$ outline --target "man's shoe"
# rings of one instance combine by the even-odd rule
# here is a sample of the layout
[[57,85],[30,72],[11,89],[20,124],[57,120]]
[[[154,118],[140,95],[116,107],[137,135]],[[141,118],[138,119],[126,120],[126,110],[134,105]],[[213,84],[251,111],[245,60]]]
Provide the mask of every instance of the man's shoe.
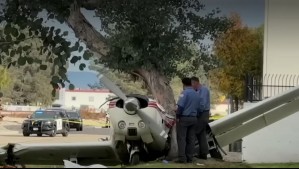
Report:
[[207,155],[199,155],[198,158],[203,160],[207,160]]

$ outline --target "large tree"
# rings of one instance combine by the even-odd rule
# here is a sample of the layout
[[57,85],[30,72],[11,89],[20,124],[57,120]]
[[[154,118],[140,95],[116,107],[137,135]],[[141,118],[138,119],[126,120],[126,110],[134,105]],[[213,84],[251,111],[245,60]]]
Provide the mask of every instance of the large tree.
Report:
[[[67,33],[42,26],[42,19],[37,18],[38,12],[46,9],[51,19],[56,19],[63,23],[66,22],[73,30],[78,38],[85,43],[90,50],[100,55],[99,61],[103,63],[110,68],[137,75],[144,81],[152,95],[161,103],[168,112],[174,115],[175,103],[173,92],[170,85],[170,78],[181,72],[177,71],[177,64],[190,59],[192,55],[192,49],[189,44],[199,44],[199,50],[205,53],[206,48],[201,42],[206,38],[214,39],[220,33],[226,30],[229,22],[226,18],[215,16],[220,11],[214,10],[203,15],[204,5],[196,0],[132,0],[128,1],[106,0],[7,0],[7,6],[4,17],[7,23],[7,35],[6,41],[13,41],[12,35],[19,40],[25,39],[10,27],[10,23],[15,23],[19,25],[21,29],[25,28],[29,26],[34,36],[40,36],[44,41],[44,46],[40,51],[48,53],[46,49],[51,49],[57,57],[51,59],[55,64],[60,66],[59,72],[59,76],[53,76],[52,81],[53,88],[58,88],[58,82],[62,85],[69,79],[65,76],[66,70],[64,66],[70,57],[71,51],[76,50],[82,51],[83,49],[77,42],[72,48],[70,43],[64,40],[60,35],[66,35]],[[81,7],[91,10],[96,10],[102,22],[102,28],[109,36],[104,36],[95,29],[88,21],[81,12]],[[83,56],[84,59],[89,59],[92,53],[87,50]],[[72,64],[82,58],[78,56],[74,56],[71,60]],[[21,57],[21,61],[28,60],[30,57]],[[84,69],[85,65],[81,64],[79,69]],[[175,142],[175,131],[172,136]],[[200,64],[205,64],[204,59]],[[75,87],[70,84],[70,88]]]
[[262,74],[263,44],[263,26],[256,28],[250,28],[243,24],[239,15],[235,14],[231,14],[231,19],[234,23],[234,26],[229,29],[221,36],[215,41],[215,46],[214,51],[219,63],[219,67],[217,69],[213,70],[211,76],[215,84],[218,84],[219,89],[224,93],[232,97],[235,103],[234,109],[238,110],[239,101],[243,99],[244,95],[245,83],[245,79],[247,75],[255,76],[259,76]]

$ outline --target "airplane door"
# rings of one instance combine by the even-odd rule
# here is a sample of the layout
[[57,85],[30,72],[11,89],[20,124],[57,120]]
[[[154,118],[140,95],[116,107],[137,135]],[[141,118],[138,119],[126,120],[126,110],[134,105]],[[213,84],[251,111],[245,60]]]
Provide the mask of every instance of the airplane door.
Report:
[[57,130],[62,130],[62,119],[57,119],[56,122],[57,126]]

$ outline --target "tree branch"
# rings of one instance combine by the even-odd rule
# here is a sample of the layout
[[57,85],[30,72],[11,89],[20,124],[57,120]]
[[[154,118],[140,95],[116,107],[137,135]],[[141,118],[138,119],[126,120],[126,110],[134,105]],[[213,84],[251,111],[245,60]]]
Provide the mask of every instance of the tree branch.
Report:
[[108,47],[107,42],[105,37],[96,30],[95,29],[87,20],[81,12],[79,7],[76,1],[71,5],[70,10],[70,15],[68,19],[67,17],[67,22],[70,27],[72,28],[75,33],[76,37],[77,37],[86,44],[89,49],[98,53],[102,56],[106,56],[106,55],[108,51]]

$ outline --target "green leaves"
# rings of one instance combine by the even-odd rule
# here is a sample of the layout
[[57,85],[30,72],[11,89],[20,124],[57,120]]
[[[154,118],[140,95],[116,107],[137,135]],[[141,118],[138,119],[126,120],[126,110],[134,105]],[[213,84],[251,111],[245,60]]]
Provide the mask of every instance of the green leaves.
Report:
[[55,15],[53,14],[49,14],[48,17],[48,19],[54,19]]
[[83,59],[85,60],[89,60],[93,55],[89,50],[85,50],[84,54],[83,55]]
[[27,57],[26,60],[28,64],[32,64],[34,60],[33,58],[29,57]]
[[60,80],[58,76],[53,76],[51,81],[52,83],[56,83],[56,84],[60,82]]
[[78,53],[82,52],[83,48],[84,47],[80,46],[78,51],[80,52]]
[[21,33],[17,38],[17,40],[21,41],[25,39],[25,37],[26,39],[25,34]]
[[75,88],[76,87],[72,84],[69,84],[69,90],[74,90]]
[[79,68],[82,72],[86,67],[87,66],[83,63],[82,62],[79,66]]
[[55,32],[56,35],[59,35],[61,31],[61,29],[57,29]]
[[19,57],[18,60],[18,65],[23,66],[26,64],[26,58],[24,57]]
[[73,56],[71,60],[70,59],[70,63],[75,64],[80,58],[77,56]]
[[19,33],[19,31],[15,28],[11,28],[11,35],[15,36],[13,37],[18,37]]
[[68,31],[64,31],[62,35],[64,36],[68,36]]
[[42,70],[46,70],[47,69],[47,65],[40,65],[40,69]]

